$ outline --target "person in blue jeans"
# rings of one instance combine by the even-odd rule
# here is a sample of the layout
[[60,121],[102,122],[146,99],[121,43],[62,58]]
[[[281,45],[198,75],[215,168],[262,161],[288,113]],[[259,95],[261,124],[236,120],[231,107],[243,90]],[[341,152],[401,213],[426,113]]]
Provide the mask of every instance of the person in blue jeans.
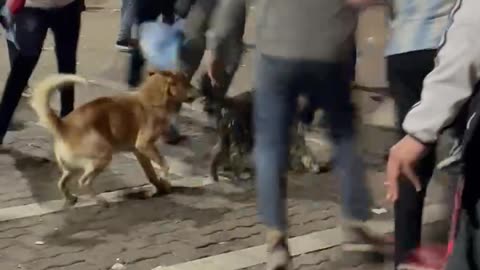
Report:
[[132,28],[135,23],[135,6],[136,0],[122,0],[121,9],[121,14],[120,27],[118,37],[115,46],[119,51],[130,51],[132,48]]
[[[281,0],[259,0],[257,4],[257,56],[255,70],[254,123],[255,143],[254,152],[257,187],[257,202],[260,218],[267,228],[267,270],[278,270],[289,269],[290,257],[287,240],[286,193],[289,146],[289,129],[296,110],[297,99],[301,93],[310,98],[310,103],[313,108],[323,108],[330,128],[330,135],[334,144],[334,157],[335,171],[341,183],[342,226],[344,235],[343,246],[344,251],[353,252],[385,248],[386,240],[367,231],[365,223],[370,218],[371,197],[366,185],[364,168],[356,146],[356,136],[354,128],[354,111],[350,94],[351,68],[351,57],[354,46],[354,38],[358,17],[358,8],[373,1],[357,0],[305,0],[301,1]],[[209,72],[213,82],[217,81],[216,74],[222,74],[218,70],[222,59],[219,52],[233,30],[237,28],[245,8],[246,1],[234,0],[223,0],[215,12],[214,23],[209,31],[207,46]]]

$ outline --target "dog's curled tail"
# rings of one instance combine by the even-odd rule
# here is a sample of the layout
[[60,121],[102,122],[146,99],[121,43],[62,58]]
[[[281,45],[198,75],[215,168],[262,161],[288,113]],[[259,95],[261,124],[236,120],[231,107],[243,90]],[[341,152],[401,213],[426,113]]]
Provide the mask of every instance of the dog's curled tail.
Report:
[[87,80],[81,76],[70,74],[55,74],[51,75],[39,83],[34,87],[31,100],[31,105],[37,115],[39,119],[39,123],[47,128],[51,132],[56,136],[61,136],[62,122],[60,118],[50,107],[49,102],[54,90],[66,85],[76,83],[87,84]]

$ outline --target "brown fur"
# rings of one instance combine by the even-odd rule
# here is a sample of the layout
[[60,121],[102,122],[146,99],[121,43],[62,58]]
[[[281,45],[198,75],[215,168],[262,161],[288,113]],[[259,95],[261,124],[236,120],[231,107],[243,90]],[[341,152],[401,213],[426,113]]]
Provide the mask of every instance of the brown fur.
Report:
[[151,162],[155,162],[163,169],[163,173],[167,176],[169,168],[164,158],[155,146],[156,140],[168,131],[170,117],[178,112],[182,103],[188,100],[188,90],[191,86],[185,76],[167,72],[157,72],[150,75],[136,93],[107,97],[101,97],[81,106],[62,119],[57,116],[48,106],[49,95],[60,85],[77,82],[82,82],[83,78],[75,75],[64,75],[58,74],[47,78],[34,90],[32,98],[32,105],[40,120],[54,136],[54,150],[57,161],[62,173],[58,186],[65,198],[67,205],[74,205],[78,199],[68,190],[67,183],[72,180],[74,170],[84,170],[78,182],[89,194],[97,199],[99,203],[106,204],[105,200],[97,196],[92,187],[92,183],[96,176],[110,164],[113,154],[120,151],[133,152],[144,171],[150,183],[154,185],[157,192],[170,192],[170,184],[166,180],[158,178]]

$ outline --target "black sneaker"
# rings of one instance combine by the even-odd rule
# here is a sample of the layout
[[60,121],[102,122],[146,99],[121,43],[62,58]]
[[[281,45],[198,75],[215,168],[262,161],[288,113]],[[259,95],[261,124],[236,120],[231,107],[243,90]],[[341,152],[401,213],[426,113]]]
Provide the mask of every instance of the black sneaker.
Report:
[[132,48],[130,41],[131,40],[125,39],[121,40],[118,40],[115,45],[115,48],[119,50],[121,52],[129,52],[133,49]]

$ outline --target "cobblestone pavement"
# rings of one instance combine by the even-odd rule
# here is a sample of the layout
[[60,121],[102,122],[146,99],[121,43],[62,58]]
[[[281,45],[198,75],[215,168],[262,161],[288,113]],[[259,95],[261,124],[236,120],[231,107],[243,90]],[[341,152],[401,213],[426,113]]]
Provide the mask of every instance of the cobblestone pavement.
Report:
[[[95,207],[78,208],[61,213],[0,223],[0,269],[14,269],[13,266],[21,265],[22,269],[108,269],[118,258],[132,269],[150,269],[159,265],[169,265],[258,245],[263,243],[262,227],[257,221],[253,189],[248,183],[239,187],[226,183],[193,189],[178,188],[173,195],[146,200],[129,200],[106,209]],[[321,180],[320,188],[312,193],[308,186],[317,185],[319,180],[295,178],[290,187],[289,211],[292,237],[336,226],[337,198],[332,181],[327,178]],[[314,197],[322,198],[321,201],[314,201]]]
[[[119,260],[131,269],[146,270],[161,265],[171,265],[200,258],[263,244],[262,226],[257,221],[253,187],[251,181],[236,185],[226,182],[222,183],[198,188],[175,188],[173,194],[167,196],[145,200],[135,200],[133,196],[128,196],[125,201],[104,209],[96,206],[74,209],[55,214],[9,221],[0,223],[0,269],[20,269],[31,270],[54,269],[78,269],[91,270],[106,269]],[[292,176],[289,185],[289,206],[290,236],[294,237],[335,227],[338,220],[338,195],[336,181],[328,174],[320,176],[305,175]],[[322,252],[319,256],[313,253],[301,256],[297,259],[304,269],[318,269],[312,266],[317,264],[327,268],[333,262],[323,260],[329,257]],[[118,180],[124,181],[126,175],[115,175],[107,174],[98,179],[104,184],[108,183],[114,185]],[[378,185],[382,178],[381,173],[370,172],[372,185]],[[128,176],[137,180],[144,175],[130,171]],[[377,192],[377,203],[381,204],[382,192]],[[41,191],[45,188],[36,186],[31,192]],[[42,181],[42,173],[37,173],[36,181]],[[43,184],[54,189],[55,183]],[[126,161],[124,167],[133,168]],[[438,196],[433,196],[433,200],[441,200]],[[377,218],[388,218],[388,214]]]
[[[341,261],[341,249],[337,247],[321,251],[301,255],[293,258],[293,270],[332,270],[336,269],[347,270],[392,270],[393,266],[391,263],[365,264],[354,265],[350,267],[341,266],[339,262]],[[258,265],[258,266],[242,269],[243,270],[264,270],[265,265]]]

